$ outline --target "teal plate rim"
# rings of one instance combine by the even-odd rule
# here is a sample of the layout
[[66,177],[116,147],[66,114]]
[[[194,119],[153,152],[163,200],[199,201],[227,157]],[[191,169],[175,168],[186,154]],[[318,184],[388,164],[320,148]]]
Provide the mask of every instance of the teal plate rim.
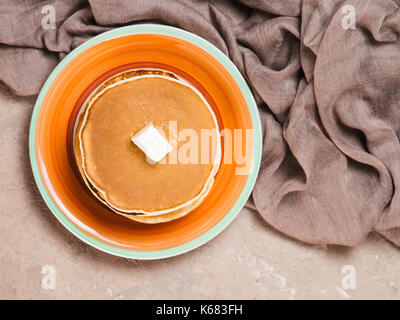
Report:
[[[174,27],[155,24],[139,24],[114,29],[98,35],[83,43],[72,51],[57,65],[44,84],[39,94],[32,113],[29,135],[29,152],[32,170],[38,188],[45,202],[58,221],[75,236],[84,242],[104,252],[121,257],[144,260],[159,259],[175,256],[188,252],[204,244],[222,232],[233,220],[244,206],[252,191],[257,177],[261,161],[262,139],[262,129],[257,106],[251,91],[245,80],[235,65],[222,51],[206,40],[190,32]],[[244,189],[229,212],[212,228],[200,236],[188,242],[168,249],[147,251],[134,250],[117,247],[101,241],[87,234],[70,221],[58,207],[51,197],[43,182],[39,169],[35,146],[36,125],[41,106],[49,88],[60,72],[77,56],[87,49],[104,41],[133,34],[157,34],[170,36],[182,39],[198,46],[206,51],[222,64],[235,80],[241,91],[247,104],[251,118],[254,131],[254,146],[251,167]]]

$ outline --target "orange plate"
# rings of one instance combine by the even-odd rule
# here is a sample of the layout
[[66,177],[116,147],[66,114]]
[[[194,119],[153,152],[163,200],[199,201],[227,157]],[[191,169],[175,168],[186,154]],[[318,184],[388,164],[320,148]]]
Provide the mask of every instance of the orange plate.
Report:
[[248,176],[235,174],[236,165],[222,163],[211,192],[196,210],[182,218],[171,222],[154,225],[148,225],[135,222],[113,213],[104,207],[86,191],[75,171],[71,151],[73,124],[83,103],[95,87],[114,74],[137,67],[155,67],[174,72],[184,78],[202,92],[216,113],[221,128],[238,129],[248,129],[253,127],[247,104],[239,87],[229,72],[211,55],[194,44],[176,37],[157,34],[135,34],[115,38],[101,42],[84,50],[59,71],[49,87],[43,98],[38,115],[34,135],[34,148],[40,175],[49,194],[56,205],[71,222],[85,233],[112,246],[132,250],[163,250],[184,244],[202,235],[218,223],[233,206],[243,190]]

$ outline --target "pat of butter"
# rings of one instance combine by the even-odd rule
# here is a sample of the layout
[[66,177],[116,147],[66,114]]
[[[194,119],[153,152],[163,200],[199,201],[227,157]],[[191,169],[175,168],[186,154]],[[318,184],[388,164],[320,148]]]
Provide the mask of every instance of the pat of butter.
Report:
[[153,126],[153,123],[149,123],[131,138],[131,141],[135,144],[145,153],[147,161],[151,164],[154,164],[162,160],[168,153],[172,151],[172,147],[169,143],[167,139],[160,133],[160,131]]

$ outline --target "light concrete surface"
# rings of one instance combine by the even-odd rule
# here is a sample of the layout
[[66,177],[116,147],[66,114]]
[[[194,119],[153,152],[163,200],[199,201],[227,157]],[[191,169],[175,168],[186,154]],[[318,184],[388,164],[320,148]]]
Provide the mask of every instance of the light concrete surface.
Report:
[[[7,89],[0,87],[0,277],[0,299],[352,299],[400,299],[400,250],[376,234],[370,235],[364,243],[355,248],[307,245],[291,239],[274,230],[263,221],[256,212],[244,208],[237,218],[225,231],[205,245],[189,253],[173,258],[156,261],[136,261],[112,256],[90,247],[74,237],[55,219],[42,200],[34,182],[30,167],[28,152],[28,134],[30,118],[35,98],[21,98],[13,96]],[[56,278],[55,289],[44,290],[41,284],[43,279],[42,268],[47,265],[54,266]],[[345,266],[351,266],[355,272],[355,289],[348,288],[345,281],[349,275]]]

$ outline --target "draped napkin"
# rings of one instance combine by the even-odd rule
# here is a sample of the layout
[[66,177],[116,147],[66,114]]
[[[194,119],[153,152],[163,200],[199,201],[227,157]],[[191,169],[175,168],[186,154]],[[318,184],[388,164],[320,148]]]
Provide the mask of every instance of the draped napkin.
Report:
[[[250,203],[270,225],[288,235],[305,242],[334,244],[352,246],[362,241],[370,231],[377,231],[395,244],[400,245],[400,15],[399,0],[243,0],[239,1],[129,0],[70,0],[66,1],[0,0],[0,80],[18,96],[36,95],[51,71],[66,54],[91,37],[116,27],[138,23],[160,23],[183,28],[209,40],[226,54],[238,67],[249,83],[256,98],[263,128],[263,152],[261,168]],[[54,25],[48,18],[54,13]]]

